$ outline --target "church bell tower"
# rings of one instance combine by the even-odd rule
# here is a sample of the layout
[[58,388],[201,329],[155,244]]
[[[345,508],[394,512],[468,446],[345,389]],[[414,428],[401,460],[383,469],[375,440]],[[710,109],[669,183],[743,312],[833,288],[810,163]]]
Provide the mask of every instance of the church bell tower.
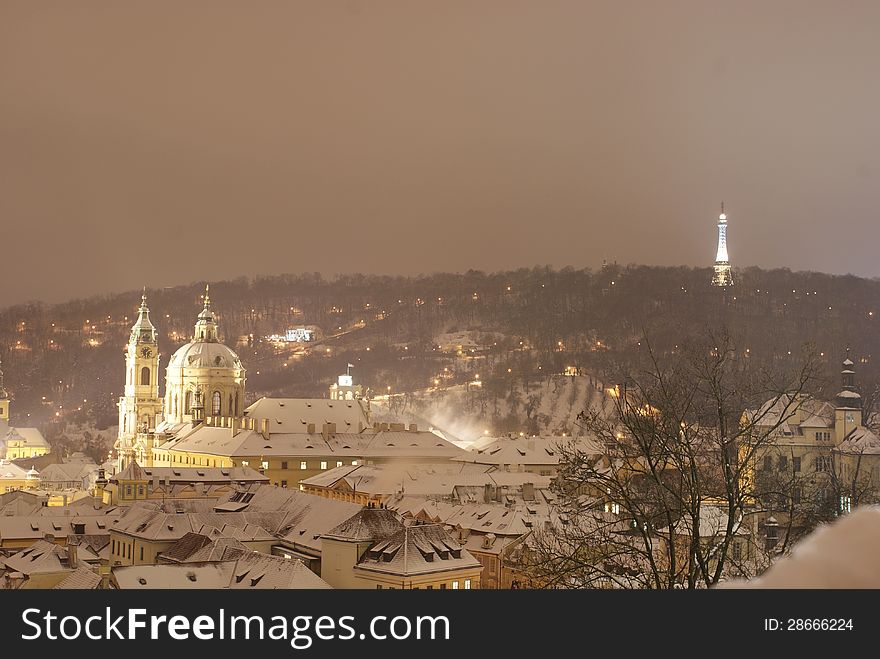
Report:
[[135,442],[139,432],[148,432],[156,428],[157,416],[162,412],[162,402],[159,397],[158,376],[158,367],[159,357],[157,332],[149,318],[149,309],[146,302],[146,291],[144,291],[137,321],[132,327],[125,355],[126,363],[126,378],[124,394],[119,400],[119,432],[115,447],[118,453],[118,465],[120,469],[128,465],[134,457]]

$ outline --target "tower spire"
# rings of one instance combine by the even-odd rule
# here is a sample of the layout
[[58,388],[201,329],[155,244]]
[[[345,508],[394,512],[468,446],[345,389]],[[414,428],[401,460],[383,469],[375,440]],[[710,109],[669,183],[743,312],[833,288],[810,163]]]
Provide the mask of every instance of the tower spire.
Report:
[[138,318],[131,329],[130,342],[135,343],[139,342],[144,343],[155,343],[157,339],[156,330],[149,318],[149,309],[147,305],[146,286],[143,286],[141,304],[138,311]]
[[211,308],[211,303],[209,291],[209,284],[206,284],[204,296],[204,305],[202,310],[198,316],[194,332],[194,340],[198,341],[217,342],[218,340],[217,324],[214,313]]
[[724,211],[724,203],[722,200],[721,205],[721,212],[719,216],[717,225],[718,235],[716,258],[713,271],[712,285],[719,287],[727,287],[732,285],[733,281],[727,246],[727,217]]

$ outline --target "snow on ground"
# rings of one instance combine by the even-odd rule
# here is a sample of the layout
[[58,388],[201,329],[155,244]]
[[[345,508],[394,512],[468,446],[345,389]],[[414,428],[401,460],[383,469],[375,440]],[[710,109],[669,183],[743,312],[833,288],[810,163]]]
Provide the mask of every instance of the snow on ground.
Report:
[[[493,420],[496,416],[496,401],[484,396],[471,386],[470,392],[464,384],[443,389],[427,389],[414,393],[405,405],[401,397],[395,401],[377,400],[372,403],[374,421],[401,421],[418,424],[420,428],[433,428],[454,443],[466,448],[481,436],[500,434],[498,429],[493,427]],[[577,415],[585,409],[609,409],[610,401],[601,382],[589,376],[569,376],[555,375],[535,383],[525,392],[520,384],[516,386],[512,395],[500,396],[497,402],[497,418],[503,419],[513,414],[518,420],[522,431],[529,430],[527,407],[532,403],[531,417],[536,420],[539,433],[549,435],[578,434]]]

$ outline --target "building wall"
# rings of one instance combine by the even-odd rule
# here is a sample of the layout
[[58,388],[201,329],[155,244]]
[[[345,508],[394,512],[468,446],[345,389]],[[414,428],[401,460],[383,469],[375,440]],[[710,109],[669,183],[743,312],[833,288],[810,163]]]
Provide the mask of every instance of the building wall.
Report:
[[353,570],[359,559],[372,543],[371,541],[357,542],[348,542],[326,538],[322,538],[321,567],[321,577],[334,588],[343,589],[361,588],[359,581],[355,576]]
[[436,590],[445,589],[449,590],[456,589],[480,589],[480,568],[470,568],[465,570],[447,570],[436,573],[405,577],[356,569],[356,588],[371,589],[432,589]]
[[[157,564],[157,555],[169,549],[178,540],[154,540],[139,538],[122,533],[112,531],[110,535],[111,540],[110,547],[110,565],[148,565]],[[243,541],[244,545],[253,551],[267,554],[271,554],[275,540],[247,542]]]
[[39,446],[27,444],[16,440],[7,442],[5,459],[10,461],[22,458],[30,458],[39,457],[48,454],[51,449],[47,446]]
[[23,589],[51,589],[69,575],[71,571],[66,570],[59,572],[32,574],[25,580],[21,587]]

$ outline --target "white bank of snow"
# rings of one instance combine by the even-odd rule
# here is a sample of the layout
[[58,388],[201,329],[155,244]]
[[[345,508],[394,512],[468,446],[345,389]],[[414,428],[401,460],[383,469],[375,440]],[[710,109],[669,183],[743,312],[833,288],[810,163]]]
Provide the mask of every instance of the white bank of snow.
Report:
[[721,584],[720,588],[880,588],[880,506],[861,507],[831,524],[822,526],[795,546],[791,554],[781,559],[760,577],[746,581],[732,581]]

